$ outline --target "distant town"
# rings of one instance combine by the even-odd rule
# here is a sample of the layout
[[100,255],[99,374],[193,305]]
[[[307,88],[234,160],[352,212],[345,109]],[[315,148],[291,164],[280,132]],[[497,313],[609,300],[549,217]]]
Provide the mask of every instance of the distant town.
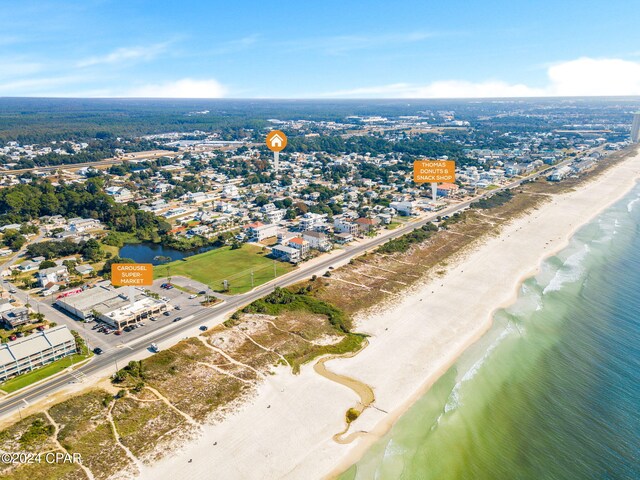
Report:
[[[491,191],[509,192],[508,185],[538,173],[551,182],[559,182],[591,170],[609,153],[629,146],[630,115],[604,120],[594,113],[576,114],[573,110],[547,113],[522,113],[517,109],[490,115],[479,114],[470,122],[468,110],[461,115],[455,110],[424,110],[411,116],[347,115],[341,120],[266,119],[262,128],[245,128],[236,137],[201,130],[161,132],[127,139],[107,134],[82,142],[74,138],[35,143],[7,140],[0,145],[1,267],[2,285],[1,314],[0,383],[69,356],[89,357],[141,336],[154,326],[176,322],[287,273],[331,251],[357,247],[453,206],[491,196]],[[131,290],[113,287],[109,281],[111,263],[130,261],[154,263],[157,279],[153,287]],[[412,161],[421,159],[456,160],[456,182],[437,184],[437,188],[413,183]],[[274,172],[271,153],[265,148],[264,138],[271,129],[284,130],[290,138],[289,148],[281,154],[279,170]],[[525,118],[533,127],[504,128],[501,122],[511,117]],[[447,215],[432,220],[434,228],[446,228]],[[208,110],[186,112],[187,116],[207,116]],[[102,152],[97,156],[86,155],[89,150]]]

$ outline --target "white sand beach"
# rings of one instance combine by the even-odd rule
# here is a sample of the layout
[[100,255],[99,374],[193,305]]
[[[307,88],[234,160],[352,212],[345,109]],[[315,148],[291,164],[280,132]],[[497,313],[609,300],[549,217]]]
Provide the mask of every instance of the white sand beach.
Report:
[[535,273],[542,260],[563,248],[576,230],[629,191],[640,176],[640,153],[626,159],[576,191],[557,195],[538,209],[504,227],[499,236],[490,238],[454,265],[450,265],[446,274],[407,292],[405,298],[374,313],[356,319],[356,331],[370,333],[369,346],[354,357],[327,361],[326,367],[333,372],[360,380],[373,388],[376,408],[369,408],[351,425],[350,432],[367,431],[349,444],[337,444],[332,437],[343,429],[345,412],[357,402],[358,397],[352,390],[318,375],[311,364],[302,368],[300,375],[294,376],[284,368],[260,386],[257,396],[219,424],[204,427],[203,435],[145,470],[141,477],[147,479],[215,478],[220,479],[310,479],[330,477],[347,468],[450,366],[463,351],[490,327],[493,311],[514,301],[521,281]]

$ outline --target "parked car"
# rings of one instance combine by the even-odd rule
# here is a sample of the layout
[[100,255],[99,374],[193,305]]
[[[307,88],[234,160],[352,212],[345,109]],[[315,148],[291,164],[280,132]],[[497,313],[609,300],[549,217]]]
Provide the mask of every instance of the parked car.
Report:
[[100,355],[104,352],[103,351],[101,348],[97,347],[93,349],[94,354],[99,355]]
[[38,326],[37,329],[39,331],[43,331],[45,330],[45,326],[41,325],[42,326]]
[[9,289],[9,291],[12,295],[13,294],[17,293],[17,290],[16,289],[12,287],[12,288]]
[[165,316],[169,316],[172,314],[168,311],[166,311],[162,314]]
[[12,342],[13,341],[17,339],[17,336],[16,335],[13,335],[9,336],[9,338]]
[[175,308],[175,310],[181,310],[181,306],[180,305],[176,305]]
[[113,333],[116,335],[122,335],[122,330],[117,330]]
[[189,296],[189,299],[194,299],[198,296],[195,294],[193,294]]
[[205,292],[207,291],[203,290],[199,292],[199,295],[204,295],[207,293]]

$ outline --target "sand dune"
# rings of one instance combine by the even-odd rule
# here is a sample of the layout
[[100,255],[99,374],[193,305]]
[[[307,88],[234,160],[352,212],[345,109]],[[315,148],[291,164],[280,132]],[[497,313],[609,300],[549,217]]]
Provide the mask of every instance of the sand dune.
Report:
[[535,273],[543,258],[563,248],[576,230],[631,189],[640,175],[640,153],[625,160],[576,191],[558,195],[534,212],[505,226],[500,235],[489,239],[455,265],[451,265],[444,276],[407,292],[403,300],[378,312],[357,318],[357,331],[370,333],[369,346],[353,357],[327,361],[325,365],[332,372],[366,383],[372,387],[375,397],[374,408],[367,408],[351,425],[349,432],[368,431],[346,444],[337,444],[332,437],[343,430],[345,411],[360,400],[354,391],[317,374],[311,365],[305,366],[297,377],[283,368],[260,387],[257,397],[220,424],[206,427],[203,436],[144,471],[142,477],[150,479],[203,478],[243,479],[313,479],[332,475],[349,466],[449,367],[464,350],[490,327],[493,311],[513,301],[521,281]]

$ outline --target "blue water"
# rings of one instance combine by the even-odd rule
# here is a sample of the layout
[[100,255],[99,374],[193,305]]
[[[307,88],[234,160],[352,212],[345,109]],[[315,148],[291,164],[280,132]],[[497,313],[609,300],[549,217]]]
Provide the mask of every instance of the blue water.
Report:
[[155,258],[158,256],[163,256],[171,258],[171,260],[178,260],[200,253],[210,250],[213,247],[204,247],[186,251],[182,251],[171,248],[165,247],[159,244],[149,243],[141,243],[137,244],[128,244],[123,246],[119,251],[119,256],[123,258],[130,258],[139,263],[150,263],[156,265],[162,263]]
[[521,479],[525,480],[588,479],[640,480],[640,185],[626,197],[579,231],[566,249],[543,263],[540,273],[523,283],[517,303],[496,314],[493,328],[457,362],[342,478],[349,479]]

